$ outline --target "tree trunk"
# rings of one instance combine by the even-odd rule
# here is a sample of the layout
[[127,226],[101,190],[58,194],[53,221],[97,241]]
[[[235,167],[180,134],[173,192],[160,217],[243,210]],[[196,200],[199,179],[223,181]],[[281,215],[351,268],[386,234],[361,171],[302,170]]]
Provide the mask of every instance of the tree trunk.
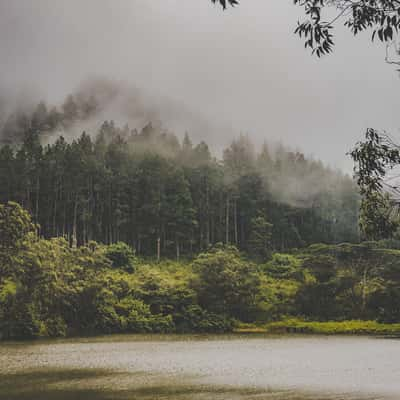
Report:
[[179,261],[180,255],[180,251],[179,242],[177,239],[176,244],[176,257],[177,261]]
[[225,230],[225,243],[228,244],[229,244],[229,216],[230,208],[229,195],[227,195],[226,202],[226,213]]
[[210,242],[210,213],[209,194],[209,187],[208,182],[207,180],[206,189],[206,250],[209,246]]
[[362,294],[362,307],[361,312],[362,316],[364,316],[366,305],[367,291],[366,293],[367,287],[367,280],[368,268],[364,268],[363,275]]
[[82,244],[85,245],[86,245],[86,241],[87,227],[86,217],[85,216],[83,223],[83,227],[82,240]]
[[40,186],[39,177],[37,177],[36,180],[36,191],[35,208],[35,217],[36,223],[39,223],[38,217],[39,213],[39,194]]
[[235,244],[236,246],[238,243],[238,229],[237,212],[237,201],[235,198],[234,205],[234,232],[235,238],[234,236]]
[[65,199],[64,204],[63,221],[63,236],[67,235],[66,217],[67,212],[66,209],[67,199]]
[[53,227],[52,232],[53,230],[53,236],[58,236],[58,233],[56,228],[56,224],[57,208],[57,192],[56,190],[55,194],[53,216]]
[[77,246],[77,211],[78,203],[77,196],[75,197],[74,208],[73,224],[72,241],[72,247],[76,248]]
[[161,246],[161,240],[159,236],[157,239],[157,262],[161,261],[160,260]]

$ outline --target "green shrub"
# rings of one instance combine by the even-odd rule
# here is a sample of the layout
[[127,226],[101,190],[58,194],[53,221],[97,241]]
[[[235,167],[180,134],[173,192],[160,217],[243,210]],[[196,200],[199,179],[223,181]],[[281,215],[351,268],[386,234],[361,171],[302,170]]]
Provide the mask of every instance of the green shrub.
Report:
[[57,337],[63,337],[67,336],[67,325],[65,321],[64,321],[62,317],[56,315],[56,316],[50,318],[44,321],[42,327],[40,331],[40,336]]
[[206,311],[197,305],[192,305],[184,309],[183,313],[180,316],[180,322],[177,328],[179,332],[191,332],[214,333],[219,333],[232,331],[234,323],[233,319],[225,316]]
[[134,250],[128,245],[122,242],[118,242],[107,246],[105,251],[105,255],[111,262],[113,267],[122,269],[128,272],[134,272],[135,269],[136,259]]

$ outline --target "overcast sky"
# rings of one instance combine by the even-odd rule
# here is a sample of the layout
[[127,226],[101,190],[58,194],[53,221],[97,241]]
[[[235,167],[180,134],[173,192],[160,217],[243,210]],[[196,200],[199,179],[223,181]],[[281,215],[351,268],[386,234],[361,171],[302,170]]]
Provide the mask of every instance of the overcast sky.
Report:
[[[399,137],[400,79],[398,73],[384,62],[384,47],[371,44],[369,34],[354,39],[350,32],[337,28],[337,47],[334,54],[321,60],[311,57],[293,31],[301,11],[294,6],[292,0],[242,0],[240,6],[225,12],[205,0],[0,0],[0,86],[20,90],[28,86],[40,91],[42,97],[50,101],[58,101],[78,86],[81,81],[91,76],[102,76],[128,82],[154,93],[174,99],[213,122],[233,127],[232,135],[247,131],[257,144],[265,139],[280,140],[328,162],[333,166],[349,170],[351,165],[345,154],[368,126],[387,130]],[[228,139],[226,132],[214,143],[225,143]]]

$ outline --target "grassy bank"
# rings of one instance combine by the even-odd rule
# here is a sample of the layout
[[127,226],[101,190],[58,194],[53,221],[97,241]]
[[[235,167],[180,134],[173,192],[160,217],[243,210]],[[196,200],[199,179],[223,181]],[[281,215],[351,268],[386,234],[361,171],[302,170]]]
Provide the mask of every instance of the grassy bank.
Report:
[[319,322],[305,321],[297,319],[286,320],[268,323],[263,325],[241,324],[235,329],[235,332],[242,333],[268,333],[275,334],[282,333],[320,334],[329,335],[341,334],[356,335],[375,335],[396,336],[400,336],[400,323],[394,324],[385,324],[374,321],[367,321],[353,320],[337,322],[333,321],[327,322]]

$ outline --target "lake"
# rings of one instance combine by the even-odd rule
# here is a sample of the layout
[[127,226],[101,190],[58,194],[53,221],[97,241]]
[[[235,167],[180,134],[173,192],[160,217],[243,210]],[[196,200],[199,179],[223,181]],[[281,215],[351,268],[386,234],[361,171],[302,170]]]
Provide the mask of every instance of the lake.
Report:
[[0,344],[0,398],[10,400],[20,399],[39,400],[86,399],[90,400],[167,399],[221,399],[317,400],[334,399],[351,400],[400,399],[400,340],[366,337],[288,336],[275,337],[259,335],[193,336],[130,335],[74,339]]

